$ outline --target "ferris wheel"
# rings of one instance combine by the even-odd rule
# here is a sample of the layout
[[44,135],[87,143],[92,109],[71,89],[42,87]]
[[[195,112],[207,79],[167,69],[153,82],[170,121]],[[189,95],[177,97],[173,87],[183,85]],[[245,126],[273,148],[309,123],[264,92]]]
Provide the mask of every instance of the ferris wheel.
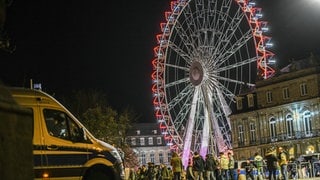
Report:
[[186,167],[191,153],[197,151],[203,156],[209,153],[214,154],[232,148],[231,129],[229,117],[235,102],[235,98],[242,90],[254,87],[257,77],[265,79],[274,76],[274,71],[272,67],[274,53],[268,50],[272,45],[270,37],[264,35],[268,29],[266,21],[262,21],[261,8],[257,7],[255,2],[247,0],[176,0],[171,2],[171,9],[165,13],[165,22],[160,23],[161,33],[156,36],[158,45],[154,48],[153,72],[152,77],[153,82],[152,91],[156,118],[167,143],[171,149],[180,152],[183,157],[183,163]]

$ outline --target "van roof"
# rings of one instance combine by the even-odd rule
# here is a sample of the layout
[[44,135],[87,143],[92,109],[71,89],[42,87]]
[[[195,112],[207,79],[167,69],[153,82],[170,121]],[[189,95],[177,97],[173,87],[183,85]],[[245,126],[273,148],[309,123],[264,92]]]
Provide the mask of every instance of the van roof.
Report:
[[62,106],[57,100],[48,94],[40,90],[35,89],[31,89],[20,87],[7,87],[8,91],[9,91],[16,102],[21,105],[29,105],[42,104],[59,107],[60,106]]

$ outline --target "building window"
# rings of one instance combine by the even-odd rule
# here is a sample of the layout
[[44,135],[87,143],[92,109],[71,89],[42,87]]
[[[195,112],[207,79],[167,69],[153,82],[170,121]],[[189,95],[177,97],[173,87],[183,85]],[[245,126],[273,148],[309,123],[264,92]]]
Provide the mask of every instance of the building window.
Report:
[[270,133],[271,141],[277,141],[276,125],[276,120],[273,116],[272,119],[271,117],[269,121]]
[[254,123],[250,123],[249,125],[250,131],[250,137],[251,143],[252,143],[256,142],[256,138],[255,125]]
[[307,93],[307,84],[306,83],[302,83],[301,85],[300,83],[300,90],[301,96],[303,96],[307,95],[308,91]]
[[312,128],[311,115],[310,111],[305,111],[303,114],[303,118],[304,128],[305,134],[307,137],[312,136]]
[[249,94],[247,95],[248,107],[253,107],[254,105],[254,99],[253,94]]
[[162,163],[160,164],[164,163],[164,159],[163,154],[162,152],[159,152],[159,163]]
[[171,160],[171,156],[172,156],[171,152],[168,152],[168,162],[172,161]]
[[145,145],[145,140],[142,136],[142,138],[140,138],[140,145]]
[[155,156],[154,152],[151,152],[150,155],[150,161],[153,163],[155,163]]
[[272,101],[272,92],[271,91],[267,91],[266,93],[267,103],[271,103]]
[[146,156],[144,152],[142,152],[140,158],[140,164],[146,164]]
[[162,140],[161,137],[157,137],[157,144],[160,145],[162,144]]
[[151,137],[148,138],[148,143],[149,145],[153,145],[153,138]]
[[288,114],[286,117],[287,132],[287,136],[288,138],[293,137],[293,118],[291,114]]
[[152,130],[153,134],[157,134],[157,130]]
[[136,138],[131,138],[131,145],[136,145]]
[[137,130],[136,133],[138,135],[140,135],[140,130]]
[[242,97],[238,97],[237,96],[236,101],[237,110],[242,110],[243,107],[242,102]]
[[283,88],[283,92],[282,90],[283,94],[283,99],[289,99],[289,89],[290,88],[287,87]]
[[239,137],[239,142],[240,144],[244,144],[244,129],[242,125],[239,125],[238,128],[238,137],[239,135],[238,139]]

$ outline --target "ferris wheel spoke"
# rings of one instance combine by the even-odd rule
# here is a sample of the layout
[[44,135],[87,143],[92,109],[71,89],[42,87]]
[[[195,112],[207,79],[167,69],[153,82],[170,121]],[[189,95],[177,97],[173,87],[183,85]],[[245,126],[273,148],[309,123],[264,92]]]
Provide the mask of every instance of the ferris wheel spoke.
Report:
[[220,84],[215,86],[218,87],[223,93],[223,95],[231,101],[235,101],[234,100],[235,95],[234,92],[232,92],[222,84],[219,82],[218,83]]
[[169,83],[165,84],[165,89],[167,89],[173,86],[175,86],[179,84],[189,82],[190,81],[188,77],[184,78],[179,80],[173,81]]
[[178,35],[183,43],[184,46],[188,52],[194,52],[195,48],[196,49],[194,45],[193,39],[190,39],[190,37],[186,31],[185,31],[183,27],[178,20],[176,23],[175,30],[177,31],[177,35]]
[[193,85],[189,84],[188,85],[172,99],[171,99],[169,103],[168,101],[168,109],[169,111],[179,103],[185,98],[191,94],[192,94],[193,88],[191,86]]
[[238,80],[225,77],[219,76],[214,76],[216,79],[221,80],[228,82],[231,82],[237,84],[246,85],[252,87],[253,87],[256,85],[251,83]]
[[253,38],[251,31],[247,31],[244,35],[233,44],[228,50],[224,50],[219,57],[215,58],[217,59],[217,62],[219,62],[218,67],[222,65],[221,64],[231,57],[234,53],[240,50],[240,48],[244,46],[249,40]]
[[[231,40],[235,33],[238,29],[241,22],[245,16],[242,14],[240,9],[238,9],[237,12],[233,18],[230,23],[227,27],[223,27],[218,30],[221,32],[222,36],[219,36],[219,40],[217,46],[216,44],[217,49],[215,50],[214,54],[216,54],[219,52],[223,52],[223,51],[227,46],[227,45],[231,43]],[[224,26],[228,21],[227,17],[226,17],[224,24]]]
[[[220,13],[216,13],[217,17],[216,19],[215,17],[216,22],[215,27],[213,27],[221,32],[225,27],[227,22],[228,22],[227,19],[229,13],[232,0],[223,0],[222,3],[222,4],[217,12],[218,12]],[[221,19],[222,24],[219,22]]]
[[185,119],[187,119],[188,113],[185,112],[190,112],[190,109],[191,107],[189,102],[192,102],[192,95],[194,95],[190,93],[186,98],[176,117],[175,116],[174,125],[177,126],[177,129],[183,129],[184,133],[183,138],[185,135],[185,128],[186,124],[185,123]]
[[185,52],[180,48],[173,43],[169,41],[168,46],[173,50],[181,57],[189,64],[191,64],[191,58],[188,53]]
[[167,67],[169,67],[182,70],[187,71],[189,71],[189,68],[176,65],[167,63],[164,65]]
[[248,59],[234,63],[235,64],[231,64],[223,67],[219,67],[218,69],[214,70],[219,73],[225,71],[236,68],[240,68],[242,66],[250,64],[257,61],[257,57],[253,57],[253,58]]

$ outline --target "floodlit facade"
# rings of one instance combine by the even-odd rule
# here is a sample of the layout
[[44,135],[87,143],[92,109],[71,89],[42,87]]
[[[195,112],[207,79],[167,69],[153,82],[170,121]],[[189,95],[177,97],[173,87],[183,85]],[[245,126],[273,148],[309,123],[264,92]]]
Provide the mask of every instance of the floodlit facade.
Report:
[[255,89],[237,96],[237,101],[234,113],[230,117],[232,129],[232,139],[233,151],[236,159],[241,160],[253,157],[255,152],[259,152],[260,154],[264,155],[268,148],[272,146],[277,147],[283,147],[289,154],[290,158],[297,158],[305,154],[320,152],[320,91],[320,59],[311,55],[310,57],[302,60],[292,62],[291,64],[284,68],[274,77],[256,82]]
[[126,143],[134,150],[138,157],[140,165],[147,165],[148,162],[152,162],[157,165],[162,163],[168,165],[170,164],[171,152],[169,148],[166,144],[163,136],[161,132],[157,123],[136,123],[138,124],[133,124],[126,138]]

